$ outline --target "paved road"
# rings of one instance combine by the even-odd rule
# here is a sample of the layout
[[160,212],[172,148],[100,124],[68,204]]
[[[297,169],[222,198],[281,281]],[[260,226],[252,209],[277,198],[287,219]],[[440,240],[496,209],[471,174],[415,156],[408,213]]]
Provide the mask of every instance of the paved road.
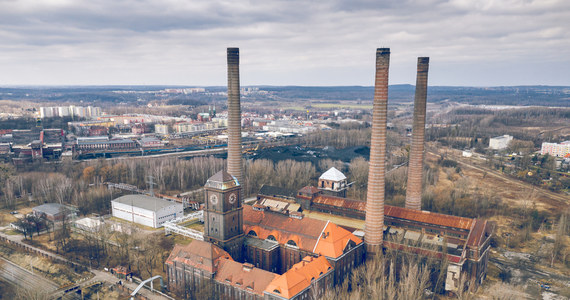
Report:
[[23,268],[1,257],[0,258],[0,279],[11,284],[11,285],[18,286],[24,288],[28,288],[32,287],[39,290],[49,293],[54,291],[58,288],[57,284],[41,276]]

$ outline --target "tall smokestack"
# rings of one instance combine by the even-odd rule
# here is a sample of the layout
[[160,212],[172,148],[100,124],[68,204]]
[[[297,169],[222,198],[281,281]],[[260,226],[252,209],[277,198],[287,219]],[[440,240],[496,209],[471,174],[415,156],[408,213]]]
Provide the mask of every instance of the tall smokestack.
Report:
[[243,184],[241,152],[241,119],[240,96],[239,65],[239,48],[227,48],[228,86],[228,155],[227,159],[228,167],[228,173],[236,177],[241,184]]
[[381,249],[383,238],[384,212],[385,180],[386,131],[387,121],[388,83],[389,72],[390,48],[378,48],[376,54],[376,64],[375,89],[373,107],[373,117],[372,134],[370,156],[366,211],[365,226],[365,241],[367,253],[372,254],[378,253]]
[[417,64],[417,76],[415,97],[413,123],[412,143],[409,158],[408,177],[405,207],[411,209],[420,210],[421,206],[424,150],[425,130],[426,108],[427,88],[429,61],[429,57],[419,57]]

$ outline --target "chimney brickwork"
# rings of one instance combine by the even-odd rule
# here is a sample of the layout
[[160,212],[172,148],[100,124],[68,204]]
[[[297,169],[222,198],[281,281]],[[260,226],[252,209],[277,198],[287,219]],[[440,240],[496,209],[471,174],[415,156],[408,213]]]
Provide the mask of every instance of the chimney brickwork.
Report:
[[383,238],[385,183],[386,130],[387,120],[388,86],[390,52],[390,48],[378,48],[376,54],[376,64],[375,87],[373,107],[373,119],[368,182],[365,227],[365,241],[367,252],[371,254],[378,253],[381,249]]
[[427,88],[429,61],[429,57],[419,57],[417,64],[417,76],[414,108],[412,142],[409,157],[408,176],[405,207],[410,209],[421,210],[422,187],[425,133],[426,111]]
[[227,156],[228,173],[236,177],[241,184],[243,184],[241,150],[241,118],[240,95],[239,66],[239,48],[228,48],[227,51],[228,97],[228,158]]

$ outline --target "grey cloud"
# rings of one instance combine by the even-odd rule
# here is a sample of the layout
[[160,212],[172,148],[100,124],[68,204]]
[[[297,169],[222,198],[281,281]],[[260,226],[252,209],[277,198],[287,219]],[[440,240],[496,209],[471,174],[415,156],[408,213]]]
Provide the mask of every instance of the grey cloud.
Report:
[[[50,5],[48,1],[37,3],[25,1],[0,1],[0,70],[10,70],[10,76],[0,71],[0,85],[4,82],[23,83],[32,71],[38,73],[34,80],[52,80],[67,84],[76,79],[77,83],[140,83],[224,84],[224,49],[228,46],[241,46],[245,74],[244,81],[253,84],[370,84],[374,48],[381,46],[393,47],[393,82],[413,82],[414,56],[427,55],[443,69],[485,63],[517,64],[517,60],[532,60],[538,67],[540,59],[559,62],[559,69],[570,69],[569,5],[562,1],[482,1],[460,0],[390,1],[342,0],[320,1],[216,1],[212,0],[192,1],[72,1],[58,5]],[[436,72],[433,80],[445,85],[445,80],[458,80],[457,76]],[[476,72],[463,79],[466,85],[477,76],[484,76]],[[551,78],[552,82],[559,83],[565,79]],[[513,72],[511,81],[521,77]],[[75,67],[86,71],[76,73]],[[483,68],[471,68],[482,72]]]

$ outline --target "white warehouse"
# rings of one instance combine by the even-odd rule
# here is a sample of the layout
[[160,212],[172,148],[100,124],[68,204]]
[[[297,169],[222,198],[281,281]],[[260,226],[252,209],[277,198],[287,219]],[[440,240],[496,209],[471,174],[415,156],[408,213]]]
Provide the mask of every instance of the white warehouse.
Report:
[[145,195],[136,194],[132,195],[126,195],[113,200],[112,201],[112,216],[139,224],[156,228],[162,227],[164,223],[179,217],[183,216],[183,204]]
[[495,150],[502,150],[507,148],[511,140],[512,141],[513,140],[513,136],[508,135],[504,135],[502,136],[501,136],[490,138],[489,143],[489,148]]

